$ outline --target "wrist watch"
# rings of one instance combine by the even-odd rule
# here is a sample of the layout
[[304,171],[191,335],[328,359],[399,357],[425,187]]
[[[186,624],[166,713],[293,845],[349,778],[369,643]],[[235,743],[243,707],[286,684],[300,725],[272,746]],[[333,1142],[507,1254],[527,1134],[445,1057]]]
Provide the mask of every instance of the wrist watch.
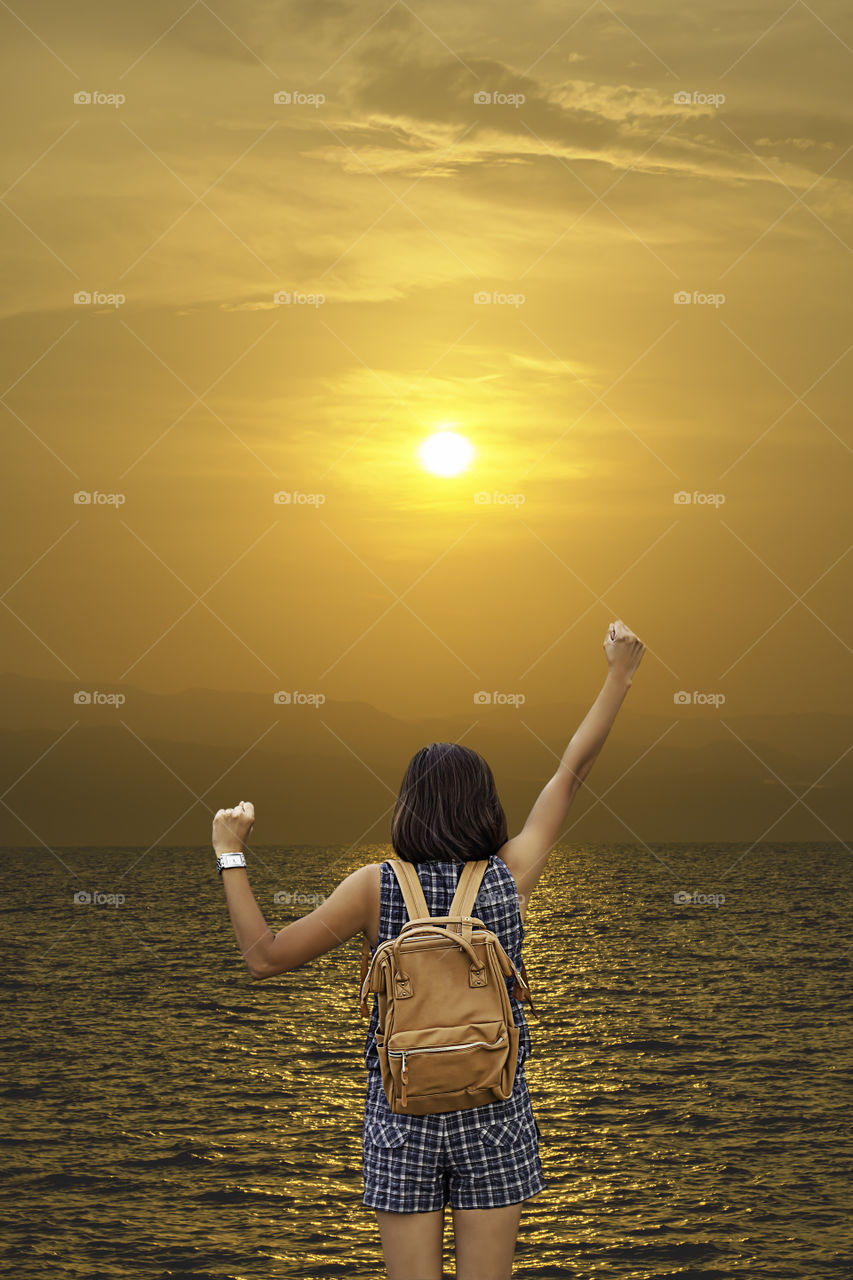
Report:
[[240,850],[236,852],[227,852],[217,856],[216,863],[219,874],[225,869],[247,866],[245,856]]

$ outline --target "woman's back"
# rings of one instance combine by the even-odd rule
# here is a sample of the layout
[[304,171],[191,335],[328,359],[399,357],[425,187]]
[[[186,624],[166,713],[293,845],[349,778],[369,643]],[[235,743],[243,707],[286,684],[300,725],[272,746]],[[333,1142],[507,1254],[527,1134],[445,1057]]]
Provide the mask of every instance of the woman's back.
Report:
[[[478,892],[471,914],[497,935],[506,952],[520,971],[524,931],[515,882],[507,866],[497,854],[492,854]],[[463,864],[449,861],[432,861],[414,864],[431,916],[448,915]],[[397,936],[409,918],[398,881],[390,865],[382,863],[380,875],[380,904],[378,945]],[[521,1003],[512,995],[514,979],[507,979],[507,986],[515,1024],[519,1030],[519,1066],[531,1055],[529,1033]],[[375,1041],[378,1012],[375,1001],[368,1028],[364,1057],[367,1070],[379,1072],[380,1066]]]

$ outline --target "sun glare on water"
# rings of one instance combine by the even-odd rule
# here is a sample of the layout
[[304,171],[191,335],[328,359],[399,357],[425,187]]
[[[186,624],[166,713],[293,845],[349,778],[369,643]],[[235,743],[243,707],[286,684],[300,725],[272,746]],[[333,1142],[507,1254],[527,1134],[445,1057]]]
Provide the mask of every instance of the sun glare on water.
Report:
[[438,476],[454,476],[465,470],[470,464],[474,455],[474,448],[466,438],[452,431],[441,431],[427,438],[418,448],[418,456],[424,468]]

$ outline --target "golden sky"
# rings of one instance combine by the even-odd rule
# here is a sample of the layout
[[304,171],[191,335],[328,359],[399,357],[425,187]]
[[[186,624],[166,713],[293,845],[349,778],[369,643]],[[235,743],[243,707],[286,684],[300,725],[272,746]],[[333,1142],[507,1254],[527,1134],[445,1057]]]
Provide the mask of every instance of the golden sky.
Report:
[[[671,716],[674,690],[724,691],[731,714],[845,709],[850,691],[851,249],[853,19],[847,6],[622,5],[276,2],[70,6],[36,1],[0,11],[6,122],[2,373],[4,382],[4,670],[87,686],[128,683],[150,691],[321,689],[329,700],[358,699],[399,716],[467,714],[476,689],[523,690],[529,702],[590,701],[605,671],[600,645],[610,618],[621,616],[648,644],[631,699],[648,715]],[[452,480],[425,473],[414,451],[448,423],[475,446],[474,465]],[[77,492],[121,495],[121,503],[74,503]],[[124,296],[124,302],[74,303],[77,293]],[[281,491],[313,500],[275,504]]]

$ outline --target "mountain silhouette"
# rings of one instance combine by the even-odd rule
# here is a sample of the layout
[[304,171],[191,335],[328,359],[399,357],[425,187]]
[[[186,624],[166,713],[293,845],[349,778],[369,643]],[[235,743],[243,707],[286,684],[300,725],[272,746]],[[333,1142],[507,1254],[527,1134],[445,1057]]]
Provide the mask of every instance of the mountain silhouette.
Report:
[[[130,685],[82,685],[92,700],[75,703],[80,685],[4,673],[0,680],[7,727],[0,746],[6,794],[0,813],[0,845],[29,847],[203,845],[209,842],[213,811],[245,799],[254,801],[257,817],[253,840],[265,845],[387,843],[391,811],[409,757],[426,742],[459,740],[481,752],[492,766],[513,835],[551,773],[588,707],[568,703],[511,707],[473,704],[469,714],[405,720],[358,701],[329,701],[320,706],[277,702],[268,694],[189,689],[173,694],[154,694]],[[673,706],[671,716],[649,716],[633,708],[617,724],[569,813],[564,839],[571,842],[776,841],[846,841],[850,835],[850,717],[822,713],[740,717],[710,708]]]

